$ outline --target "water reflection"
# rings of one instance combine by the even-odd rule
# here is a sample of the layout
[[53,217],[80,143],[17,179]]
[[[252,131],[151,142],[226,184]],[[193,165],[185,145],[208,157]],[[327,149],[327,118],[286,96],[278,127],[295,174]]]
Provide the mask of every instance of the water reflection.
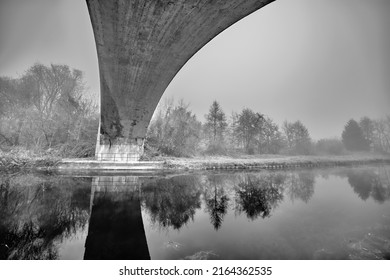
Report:
[[315,178],[316,174],[314,172],[306,171],[302,171],[297,173],[290,173],[287,177],[285,183],[285,187],[290,198],[293,201],[298,199],[306,203],[310,200],[314,193]]
[[230,199],[226,193],[224,187],[224,181],[221,176],[207,176],[207,186],[204,193],[204,198],[206,206],[206,210],[209,214],[211,223],[216,231],[222,226],[223,219],[227,212],[228,204]]
[[97,177],[93,178],[92,186],[91,213],[88,232],[88,236],[86,240],[84,259],[131,259],[150,259],[141,213],[138,177]]
[[362,170],[358,171],[354,170],[350,170],[346,172],[346,176],[348,177],[348,181],[351,186],[356,194],[364,201],[371,197],[376,201],[380,203],[390,199],[390,175],[387,169],[381,169],[379,170]]
[[9,175],[0,178],[0,241],[1,245],[0,254],[0,259],[54,259],[58,258],[57,243],[72,235],[76,232],[85,228],[88,222],[89,212],[90,180],[78,180],[76,181],[71,178],[63,179],[42,177],[30,174],[13,177]]
[[[340,169],[235,173],[223,173],[173,176],[169,177],[154,176],[99,176],[91,178],[76,178],[35,174],[7,175],[0,177],[0,259],[50,259],[73,258],[95,259],[210,258],[330,258],[385,258],[390,251],[390,206],[390,167],[365,167]],[[257,249],[251,253],[251,246]],[[372,250],[368,256],[365,250]],[[335,185],[345,185],[346,189]],[[245,245],[241,249],[237,244]],[[73,250],[78,254],[69,254]]]
[[273,174],[265,176],[261,176],[248,174],[237,184],[236,191],[236,198],[237,208],[238,213],[245,212],[247,217],[253,220],[259,217],[263,218],[271,216],[271,211],[278,206],[279,202],[283,200],[283,183],[285,179]]
[[193,220],[196,210],[200,208],[200,198],[201,192],[199,178],[194,176],[179,176],[168,179],[158,179],[147,182],[142,186],[142,202],[152,221],[152,223],[157,224],[162,228],[171,227],[175,229],[179,229],[190,221]]

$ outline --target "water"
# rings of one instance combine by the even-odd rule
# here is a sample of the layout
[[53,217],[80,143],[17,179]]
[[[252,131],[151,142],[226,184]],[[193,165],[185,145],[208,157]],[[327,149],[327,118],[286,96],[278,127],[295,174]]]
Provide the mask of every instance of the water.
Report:
[[257,259],[390,259],[390,166],[364,166],[364,167],[304,170],[240,172],[153,176],[110,176],[78,177],[35,174],[0,175],[0,259]]

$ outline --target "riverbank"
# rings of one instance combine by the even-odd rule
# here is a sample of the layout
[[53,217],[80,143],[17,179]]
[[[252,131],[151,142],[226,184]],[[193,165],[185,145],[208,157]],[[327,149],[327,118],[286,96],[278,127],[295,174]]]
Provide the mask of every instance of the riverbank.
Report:
[[40,170],[45,169],[54,169],[61,162],[61,158],[49,155],[39,154],[35,154],[31,152],[21,151],[16,151],[6,152],[0,151],[0,172],[16,172],[20,170],[32,170],[36,169]]
[[364,153],[336,156],[317,155],[305,156],[269,155],[242,155],[238,157],[211,156],[187,158],[159,157],[147,161],[143,161],[132,163],[125,163],[105,161],[97,161],[93,159],[63,159],[47,155],[43,155],[3,153],[0,152],[0,171],[37,170],[48,170],[72,172],[81,171],[85,172],[90,171],[143,171],[206,170],[267,169],[280,169],[303,168],[321,167],[338,166],[349,166],[367,164],[390,164],[390,155],[384,155]]
[[371,154],[352,154],[354,155],[332,156],[293,156],[271,155],[244,156],[235,158],[229,157],[205,157],[183,158],[157,158],[152,161],[142,161],[134,163],[123,163],[117,162],[75,159],[69,159],[63,160],[56,165],[56,170],[68,172],[77,171],[165,171],[212,170],[234,170],[257,169],[280,169],[303,168],[341,166],[349,166],[367,164],[390,164],[390,156]]
[[284,169],[291,168],[314,167],[339,166],[343,166],[367,164],[377,164],[381,163],[386,164],[390,164],[390,154],[389,156],[373,154],[352,154],[354,155],[331,156],[296,156],[274,155],[269,155],[247,156],[238,158],[220,157],[211,157],[184,159],[178,158],[173,158],[164,160],[164,165],[166,169],[202,170],[236,169]]

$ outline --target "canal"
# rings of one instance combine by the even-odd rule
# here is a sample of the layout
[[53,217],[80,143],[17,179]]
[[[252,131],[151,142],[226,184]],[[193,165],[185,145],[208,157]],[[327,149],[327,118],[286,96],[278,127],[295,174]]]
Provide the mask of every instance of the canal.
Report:
[[96,176],[31,173],[5,174],[0,175],[0,259],[304,259],[390,259],[390,165],[368,165],[354,167],[268,171],[262,170],[246,172],[204,172],[180,174],[108,174]]

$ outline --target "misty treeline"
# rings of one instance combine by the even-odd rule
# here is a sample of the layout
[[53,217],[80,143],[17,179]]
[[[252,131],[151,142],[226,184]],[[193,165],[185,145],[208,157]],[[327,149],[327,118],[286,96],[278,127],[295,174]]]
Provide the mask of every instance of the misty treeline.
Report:
[[[246,107],[239,112],[232,112],[228,117],[219,103],[215,101],[211,104],[203,122],[201,122],[184,101],[176,102],[172,99],[165,99],[159,104],[149,127],[145,144],[146,157],[153,156],[234,155],[247,154],[283,154],[298,155],[321,154],[341,154],[351,151],[361,151],[390,152],[390,115],[382,119],[372,119],[365,117],[358,121],[350,120],[338,139],[322,139],[316,142],[311,139],[308,129],[301,121],[286,121],[279,126],[270,117]],[[49,65],[35,64],[18,78],[0,77],[0,150],[11,151],[21,147],[28,151],[49,153],[61,157],[89,157],[94,155],[99,118],[96,96],[88,96],[82,72],[65,65]]]
[[353,151],[374,151],[382,153],[390,153],[390,115],[385,118],[374,120],[367,117],[361,118],[359,122],[353,119],[349,120],[345,126],[342,135],[342,141],[344,145],[348,150]]
[[36,152],[43,151],[48,151],[58,156],[67,156],[84,157],[93,155],[96,142],[96,136],[98,124],[98,108],[91,98],[86,98],[86,89],[82,72],[65,65],[53,65],[47,66],[40,64],[36,64],[31,67],[19,78],[0,77],[0,149],[6,149],[12,147],[23,147],[28,150]]
[[[285,151],[307,154],[310,152],[310,137],[307,130],[302,123],[298,121],[293,123],[285,122],[282,129],[270,118],[245,107],[240,114],[233,112],[229,119],[225,114],[219,103],[215,101],[212,103],[203,123],[198,120],[195,114],[190,111],[189,106],[182,101],[175,104],[173,99],[165,99],[158,107],[149,127],[147,138],[147,148],[154,149],[156,153],[160,152],[167,155],[180,156],[189,156],[199,154],[222,155],[228,155],[241,153],[252,154],[276,154]],[[288,138],[284,138],[284,132],[288,133]]]
[[357,151],[390,152],[390,116],[376,120],[364,117],[358,122],[352,119],[345,126],[340,138],[321,139],[317,141],[312,140],[306,126],[299,120],[294,122],[286,121],[280,126],[273,121],[271,117],[244,107],[240,113],[233,112],[228,118],[219,103],[215,101],[210,105],[208,114],[205,115],[205,123],[200,122],[185,103],[179,100],[176,105],[173,99],[165,99],[158,107],[149,127],[147,138],[147,147],[152,153],[176,156],[188,156],[200,154],[219,155],[262,154],[275,154],[304,155],[319,154],[338,155]]

